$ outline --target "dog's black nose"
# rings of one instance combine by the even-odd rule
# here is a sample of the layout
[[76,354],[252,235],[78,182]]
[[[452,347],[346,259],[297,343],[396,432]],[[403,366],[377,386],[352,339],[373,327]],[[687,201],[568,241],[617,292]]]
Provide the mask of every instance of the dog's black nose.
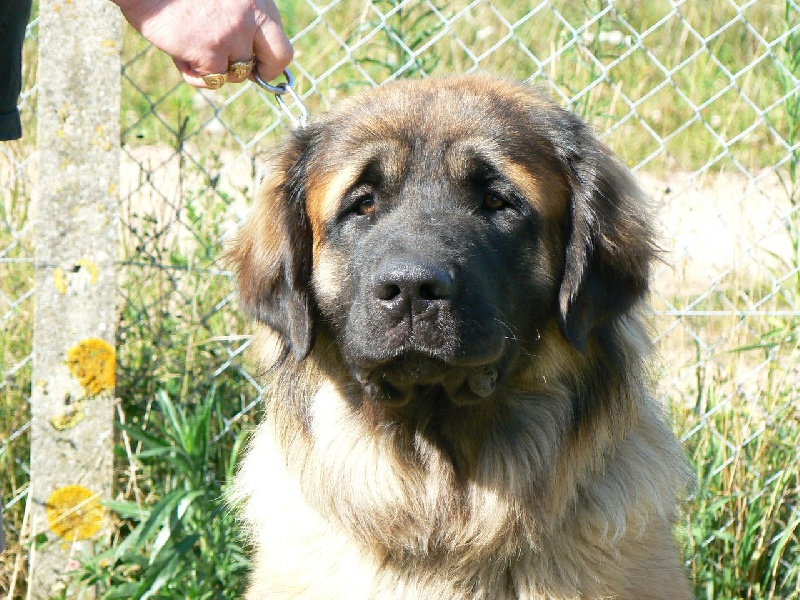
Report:
[[395,258],[383,263],[375,273],[373,291],[378,304],[384,309],[392,314],[423,313],[433,305],[448,301],[453,291],[454,278],[451,272],[445,266],[414,258]]

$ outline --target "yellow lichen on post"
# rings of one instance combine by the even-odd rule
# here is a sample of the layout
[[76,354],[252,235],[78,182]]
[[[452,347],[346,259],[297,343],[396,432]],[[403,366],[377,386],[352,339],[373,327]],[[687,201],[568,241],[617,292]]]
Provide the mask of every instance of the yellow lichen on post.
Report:
[[76,262],[76,266],[86,269],[90,275],[90,280],[92,285],[96,284],[98,277],[98,267],[96,262],[88,259],[83,259]]
[[47,500],[46,509],[46,515],[48,527],[61,538],[72,541],[90,539],[101,529],[105,514],[105,510],[98,500],[98,494],[80,485],[68,485],[55,490]]
[[106,390],[112,390],[115,386],[115,356],[114,349],[106,341],[96,338],[91,338],[82,341],[68,351],[67,358],[67,363],[72,375],[78,379],[87,394],[92,396]]
[[84,412],[80,404],[71,408],[61,415],[56,416],[51,419],[51,423],[54,428],[60,431],[65,431],[78,425],[84,419]]
[[54,285],[57,291],[63,295],[67,293],[68,289],[68,286],[65,273],[63,269],[59,268],[55,268],[53,271]]

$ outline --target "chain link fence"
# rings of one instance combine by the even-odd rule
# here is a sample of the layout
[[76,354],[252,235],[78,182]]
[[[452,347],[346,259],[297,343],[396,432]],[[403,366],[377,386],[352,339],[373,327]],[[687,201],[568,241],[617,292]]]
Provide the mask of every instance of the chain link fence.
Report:
[[[800,416],[800,86],[800,6],[792,0],[732,1],[697,3],[663,0],[649,2],[466,0],[289,0],[278,3],[294,44],[296,88],[313,117],[341,98],[392,79],[481,70],[530,81],[593,124],[603,140],[625,159],[660,208],[666,263],[656,272],[653,328],[663,362],[662,388],[690,454],[699,465],[700,490],[693,502],[708,507],[716,493],[734,498],[703,513],[711,520],[695,530],[690,517],[685,542],[696,577],[707,550],[737,530],[738,506],[787,498],[764,544],[782,551],[776,563],[796,574],[798,567],[783,550],[797,547],[797,427]],[[229,275],[218,262],[225,238],[246,212],[258,175],[259,157],[288,126],[272,96],[251,83],[197,91],[182,83],[169,59],[129,30],[124,44],[122,179],[123,248],[119,274],[118,331],[120,419],[145,419],[158,389],[186,402],[213,392],[220,398],[221,438],[250,427],[262,389],[254,368],[245,359],[248,326],[237,310]],[[0,484],[13,538],[23,519],[26,478],[27,401],[30,395],[32,256],[29,240],[35,169],[35,67],[36,21],[29,28],[25,93],[21,99],[28,141],[0,145],[0,433]],[[795,450],[777,458],[764,456],[781,443]],[[711,482],[719,476],[731,485],[716,492]],[[128,491],[137,484],[131,472],[120,483]]]
[[[30,480],[29,442],[30,430],[30,393],[32,366],[32,333],[34,288],[32,199],[36,180],[36,147],[29,141],[0,142],[0,500],[6,514],[6,541],[11,551],[0,557],[0,590],[4,590],[15,567],[24,569],[24,555],[20,554],[21,529]],[[35,49],[37,41],[37,18],[27,27],[23,90],[19,102],[21,119],[29,139],[35,139],[37,91]]]

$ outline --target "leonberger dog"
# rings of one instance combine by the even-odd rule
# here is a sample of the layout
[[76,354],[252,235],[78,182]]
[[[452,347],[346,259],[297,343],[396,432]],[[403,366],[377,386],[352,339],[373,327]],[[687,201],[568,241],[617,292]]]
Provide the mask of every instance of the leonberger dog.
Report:
[[649,207],[632,175],[581,120],[527,86],[487,75],[394,82],[348,100],[289,136],[274,151],[253,211],[229,249],[242,306],[262,324],[255,346],[267,365],[266,415],[254,434],[239,473],[233,500],[239,502],[257,555],[247,598],[348,600],[683,599],[692,597],[671,529],[689,477],[681,449],[653,398],[648,339],[642,315],[651,264],[658,254]]

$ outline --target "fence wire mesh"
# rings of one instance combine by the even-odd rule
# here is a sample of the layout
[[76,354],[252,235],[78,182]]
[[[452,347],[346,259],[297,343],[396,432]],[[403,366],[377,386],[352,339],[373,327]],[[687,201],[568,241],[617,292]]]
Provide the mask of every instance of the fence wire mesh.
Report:
[[[663,388],[686,446],[697,462],[701,484],[718,476],[734,480],[748,470],[731,503],[717,508],[712,522],[689,531],[690,560],[696,576],[705,550],[736,529],[737,505],[798,493],[796,452],[763,461],[769,447],[790,440],[800,418],[800,350],[800,6],[793,0],[694,2],[451,0],[302,0],[277,3],[295,46],[295,88],[314,116],[339,99],[392,79],[481,70],[530,81],[585,118],[634,171],[661,210],[667,260],[655,275],[653,328],[663,362]],[[228,274],[218,262],[226,235],[240,220],[252,197],[260,156],[287,126],[271,95],[251,83],[208,91],[183,85],[170,60],[129,30],[124,44],[122,179],[123,250],[119,277],[118,388],[126,420],[146,416],[158,389],[189,402],[212,391],[220,398],[221,438],[257,419],[257,401],[262,390],[256,373],[244,357],[248,326],[237,310]],[[0,145],[3,203],[0,207],[0,384],[7,435],[0,446],[3,498],[8,511],[25,495],[26,402],[29,396],[32,254],[28,241],[35,155],[31,142]],[[784,549],[798,547],[795,499],[774,516],[776,527],[766,535],[789,573],[798,571]],[[35,78],[30,65],[22,105],[32,140],[35,121]],[[35,22],[29,29],[29,47],[36,47]]]
[[[7,542],[12,549],[20,540],[20,527],[29,485],[30,471],[29,453],[31,364],[32,360],[32,330],[34,283],[31,201],[36,179],[36,159],[35,144],[15,141],[0,143],[0,498],[7,514],[6,530]],[[37,22],[35,18],[28,26],[26,34],[26,55],[19,109],[25,132],[35,137],[36,109],[35,49],[37,36]],[[0,591],[4,587],[2,561],[0,561]]]

